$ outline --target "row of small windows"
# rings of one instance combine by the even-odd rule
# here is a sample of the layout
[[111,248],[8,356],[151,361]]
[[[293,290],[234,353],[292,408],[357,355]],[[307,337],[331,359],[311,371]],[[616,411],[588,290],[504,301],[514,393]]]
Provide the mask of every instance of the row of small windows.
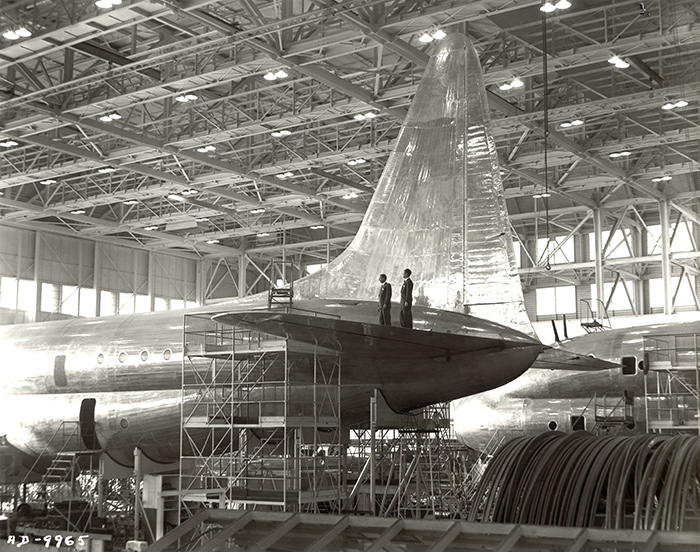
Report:
[[[65,387],[68,385],[68,381],[65,368],[66,364],[66,355],[57,355],[54,359],[54,382],[57,387]],[[171,349],[167,348],[162,352],[162,358],[167,361],[172,357],[172,353]],[[120,363],[124,363],[127,358],[127,353],[123,351],[118,354],[118,359]],[[149,355],[147,351],[143,350],[140,355],[141,360],[144,362],[148,361]],[[104,354],[100,353],[97,357],[98,364],[103,364],[105,359]],[[125,429],[129,426],[121,425]]]
[[[558,286],[558,287],[536,288],[537,316],[543,316],[562,314],[573,314],[577,313],[576,286]],[[613,294],[607,307],[609,315],[612,311],[628,311],[633,310],[633,303],[636,299],[635,286],[619,282],[613,292],[613,282],[604,283],[605,302]],[[672,288],[675,294],[675,307],[695,307],[695,298],[688,278],[672,277]],[[648,279],[649,289],[649,309],[659,309],[664,307],[664,299],[663,282],[662,278]],[[590,304],[595,316],[601,316],[597,311],[600,305],[597,299],[597,288],[594,284],[590,286],[591,294]]]
[[[172,355],[172,349],[167,348],[163,351],[162,356],[163,360],[167,361],[171,359]],[[123,351],[118,354],[117,358],[120,363],[124,363],[127,358],[127,353]],[[140,358],[142,362],[146,362],[149,357],[148,351],[144,350],[140,353]],[[97,364],[103,364],[105,359],[104,354],[100,353],[97,357]]]
[[[199,305],[194,300],[159,297],[153,297],[153,309],[149,295],[101,290],[99,314],[97,310],[97,293],[95,289],[68,285],[41,283],[40,311],[44,312],[68,314],[66,315],[87,317],[132,314],[146,312],[183,309]],[[36,281],[6,277],[0,277],[0,307],[15,310],[31,312],[36,311],[37,293]]]

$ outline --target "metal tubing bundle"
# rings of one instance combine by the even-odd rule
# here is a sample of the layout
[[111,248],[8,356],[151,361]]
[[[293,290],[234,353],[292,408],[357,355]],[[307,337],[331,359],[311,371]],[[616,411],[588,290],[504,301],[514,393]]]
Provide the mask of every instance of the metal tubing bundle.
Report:
[[700,518],[700,436],[651,434],[633,437],[600,437],[581,431],[571,434],[548,432],[531,438],[521,437],[508,442],[499,448],[490,461],[478,486],[469,516],[471,521],[589,527],[624,528],[651,530],[682,530],[687,517]]

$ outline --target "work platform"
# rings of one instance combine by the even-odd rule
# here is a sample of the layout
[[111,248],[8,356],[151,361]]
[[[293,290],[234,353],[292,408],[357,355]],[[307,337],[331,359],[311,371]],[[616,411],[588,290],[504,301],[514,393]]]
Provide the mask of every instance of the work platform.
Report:
[[667,433],[679,433],[700,434],[700,334],[681,334],[677,335],[656,335],[644,336],[645,399],[647,428],[648,432]]

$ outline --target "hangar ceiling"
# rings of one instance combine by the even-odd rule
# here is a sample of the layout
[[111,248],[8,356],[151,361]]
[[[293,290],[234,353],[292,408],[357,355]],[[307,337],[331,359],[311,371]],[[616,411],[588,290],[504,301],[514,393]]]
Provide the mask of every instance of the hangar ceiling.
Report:
[[[659,201],[670,204],[672,218],[700,222],[698,199],[700,151],[700,4],[695,0],[571,0],[572,6],[542,16],[540,0],[418,1],[394,0],[188,0],[125,0],[106,9],[92,1],[8,0],[0,8],[0,32],[26,27],[32,36],[0,40],[0,192],[0,223],[152,249],[186,251],[213,258],[294,256],[309,264],[333,258],[350,242],[360,223],[433,47],[419,38],[436,30],[466,32],[474,41],[483,64],[508,203],[515,230],[523,241],[540,234],[546,211],[552,233],[591,232],[595,210],[602,212],[607,225],[659,223]],[[545,168],[544,101],[546,97],[549,128]],[[543,31],[546,35],[547,79],[543,78]],[[624,69],[607,62],[614,55],[630,65]],[[524,86],[501,90],[517,76]],[[552,194],[548,200],[532,198],[546,189]]]

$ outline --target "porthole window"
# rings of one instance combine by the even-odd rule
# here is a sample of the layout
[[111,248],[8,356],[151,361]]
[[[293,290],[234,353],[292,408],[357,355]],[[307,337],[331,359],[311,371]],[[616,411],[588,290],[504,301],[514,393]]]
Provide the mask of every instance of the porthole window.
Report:
[[149,356],[147,351],[145,350],[141,352],[140,357],[142,362],[146,362]]
[[121,418],[119,421],[119,425],[122,429],[126,430],[129,426],[129,423],[127,419],[125,418]]
[[98,353],[97,360],[98,364],[103,364],[104,360],[104,356],[101,352],[99,355]]
[[551,431],[555,431],[557,429],[558,425],[556,421],[552,420],[548,422],[548,427]]
[[118,356],[118,359],[120,363],[124,363],[126,359],[126,355],[127,356],[125,352],[120,352]]
[[163,355],[164,360],[169,361],[172,355],[172,351],[169,348],[164,350]]

